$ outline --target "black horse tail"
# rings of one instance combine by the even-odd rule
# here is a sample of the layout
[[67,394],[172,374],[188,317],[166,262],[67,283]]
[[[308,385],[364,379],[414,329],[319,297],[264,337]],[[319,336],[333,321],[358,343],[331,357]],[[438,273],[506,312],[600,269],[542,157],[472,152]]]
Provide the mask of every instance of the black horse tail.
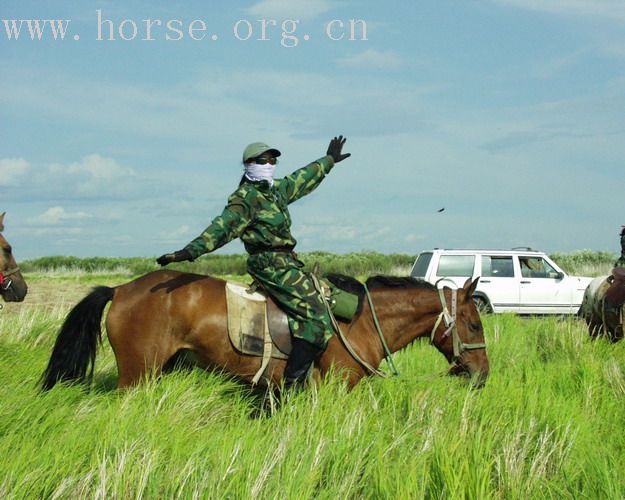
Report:
[[103,286],[96,288],[73,308],[65,319],[57,338],[47,367],[41,378],[42,390],[50,390],[57,382],[68,381],[77,381],[81,383],[89,383],[92,377],[94,369],[97,345],[102,342],[101,321],[104,309],[107,303],[113,299],[115,289]]

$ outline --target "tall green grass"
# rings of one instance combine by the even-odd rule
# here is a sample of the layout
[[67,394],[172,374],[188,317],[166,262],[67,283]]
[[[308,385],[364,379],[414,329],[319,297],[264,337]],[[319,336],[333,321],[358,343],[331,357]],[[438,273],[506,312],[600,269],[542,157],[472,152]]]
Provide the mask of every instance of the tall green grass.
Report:
[[93,388],[58,386],[44,395],[37,392],[37,380],[46,365],[54,338],[68,308],[8,308],[0,313],[0,498],[484,498],[511,499],[544,498],[622,498],[625,493],[625,345],[589,340],[584,325],[573,319],[523,319],[502,314],[483,318],[492,373],[484,390],[469,390],[465,381],[443,375],[448,364],[428,342],[418,342],[397,355],[399,378],[365,380],[350,393],[333,378],[319,388],[298,395],[277,411],[262,410],[259,397],[224,374],[183,369],[122,393],[115,390],[116,368],[108,342],[98,355]]
[[[362,275],[383,274],[408,275],[415,257],[407,254],[383,254],[375,252],[364,252],[344,254],[320,252],[298,253],[299,258],[305,263],[308,269],[318,263],[323,273],[338,273],[350,275]],[[127,258],[107,257],[95,257],[81,258],[69,256],[50,256],[25,261],[20,264],[25,273],[39,273],[66,274],[68,273],[81,274],[89,273],[112,274],[125,273],[129,275],[140,275],[160,268],[154,258],[138,257]],[[188,272],[216,275],[245,275],[247,256],[242,254],[224,255],[209,254],[193,262],[185,262],[173,264],[167,267]]]
[[593,276],[606,275],[610,274],[618,257],[617,255],[607,252],[598,252],[587,250],[582,250],[570,253],[554,253],[549,256],[566,271],[571,274],[582,276]]
[[[72,273],[79,276],[87,274],[121,274],[135,276],[159,269],[154,258],[142,257],[93,257],[81,258],[69,256],[50,256],[25,261],[20,264],[24,272],[58,275],[66,275]],[[408,275],[417,255],[401,254],[383,254],[375,252],[359,252],[344,254],[339,254],[324,252],[299,253],[299,258],[306,263],[308,269],[318,263],[323,273],[338,273],[356,276],[380,274],[393,275]],[[607,252],[597,252],[584,250],[571,253],[555,253],[550,256],[566,271],[571,274],[593,276],[609,273],[617,257]],[[209,254],[191,263],[187,262],[174,264],[167,267],[189,272],[217,275],[245,275],[247,255],[240,254],[226,255]]]

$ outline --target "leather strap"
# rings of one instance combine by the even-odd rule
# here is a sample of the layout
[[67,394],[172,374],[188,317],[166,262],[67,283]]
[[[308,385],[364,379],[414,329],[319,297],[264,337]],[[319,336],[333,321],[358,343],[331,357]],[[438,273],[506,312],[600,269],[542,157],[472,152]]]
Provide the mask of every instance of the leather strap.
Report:
[[268,309],[266,301],[264,304],[264,334],[263,355],[262,362],[260,368],[257,372],[252,380],[252,384],[256,385],[265,371],[270,361],[273,347],[273,342],[270,334],[269,327],[269,323],[267,309]]
[[321,285],[317,277],[312,273],[309,274],[318,292],[321,296],[331,320],[333,326],[338,336],[345,347],[352,357],[362,366],[371,373],[383,377],[389,377],[386,373],[373,367],[371,364],[361,358],[355,351],[346,337],[343,333],[337,321],[325,296],[322,291]]

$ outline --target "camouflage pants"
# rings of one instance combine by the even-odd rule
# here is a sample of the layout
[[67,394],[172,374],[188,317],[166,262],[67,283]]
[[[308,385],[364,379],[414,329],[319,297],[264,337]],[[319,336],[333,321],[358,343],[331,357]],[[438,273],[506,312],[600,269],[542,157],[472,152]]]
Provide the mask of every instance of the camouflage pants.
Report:
[[273,252],[265,252],[249,256],[247,264],[249,274],[258,281],[278,305],[287,313],[290,330],[293,336],[309,342],[324,349],[333,332],[332,324],[322,299],[317,292],[311,279],[302,269],[303,263],[290,254]]

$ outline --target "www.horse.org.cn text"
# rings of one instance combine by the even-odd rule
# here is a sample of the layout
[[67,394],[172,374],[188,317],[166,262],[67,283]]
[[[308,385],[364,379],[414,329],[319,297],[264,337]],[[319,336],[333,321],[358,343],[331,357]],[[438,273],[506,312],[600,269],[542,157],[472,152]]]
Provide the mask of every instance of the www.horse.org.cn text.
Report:
[[[345,41],[368,41],[367,32],[367,22],[362,19],[333,19],[305,30],[300,19],[239,19],[232,22],[225,31],[219,29],[209,30],[209,24],[200,18],[187,21],[179,19],[125,19],[117,20],[104,14],[98,9],[96,13],[94,36],[96,41],[122,42],[139,41],[150,42],[159,40],[176,42],[187,39],[196,42],[205,41],[216,42],[222,39],[233,39],[242,42],[269,42],[273,41],[286,48],[296,48],[302,41],[307,42],[319,39],[327,39],[334,42]],[[81,37],[79,33],[72,34],[70,29],[71,19],[1,19],[6,37],[10,41],[35,41],[50,40],[60,42],[68,40],[80,41]]]

